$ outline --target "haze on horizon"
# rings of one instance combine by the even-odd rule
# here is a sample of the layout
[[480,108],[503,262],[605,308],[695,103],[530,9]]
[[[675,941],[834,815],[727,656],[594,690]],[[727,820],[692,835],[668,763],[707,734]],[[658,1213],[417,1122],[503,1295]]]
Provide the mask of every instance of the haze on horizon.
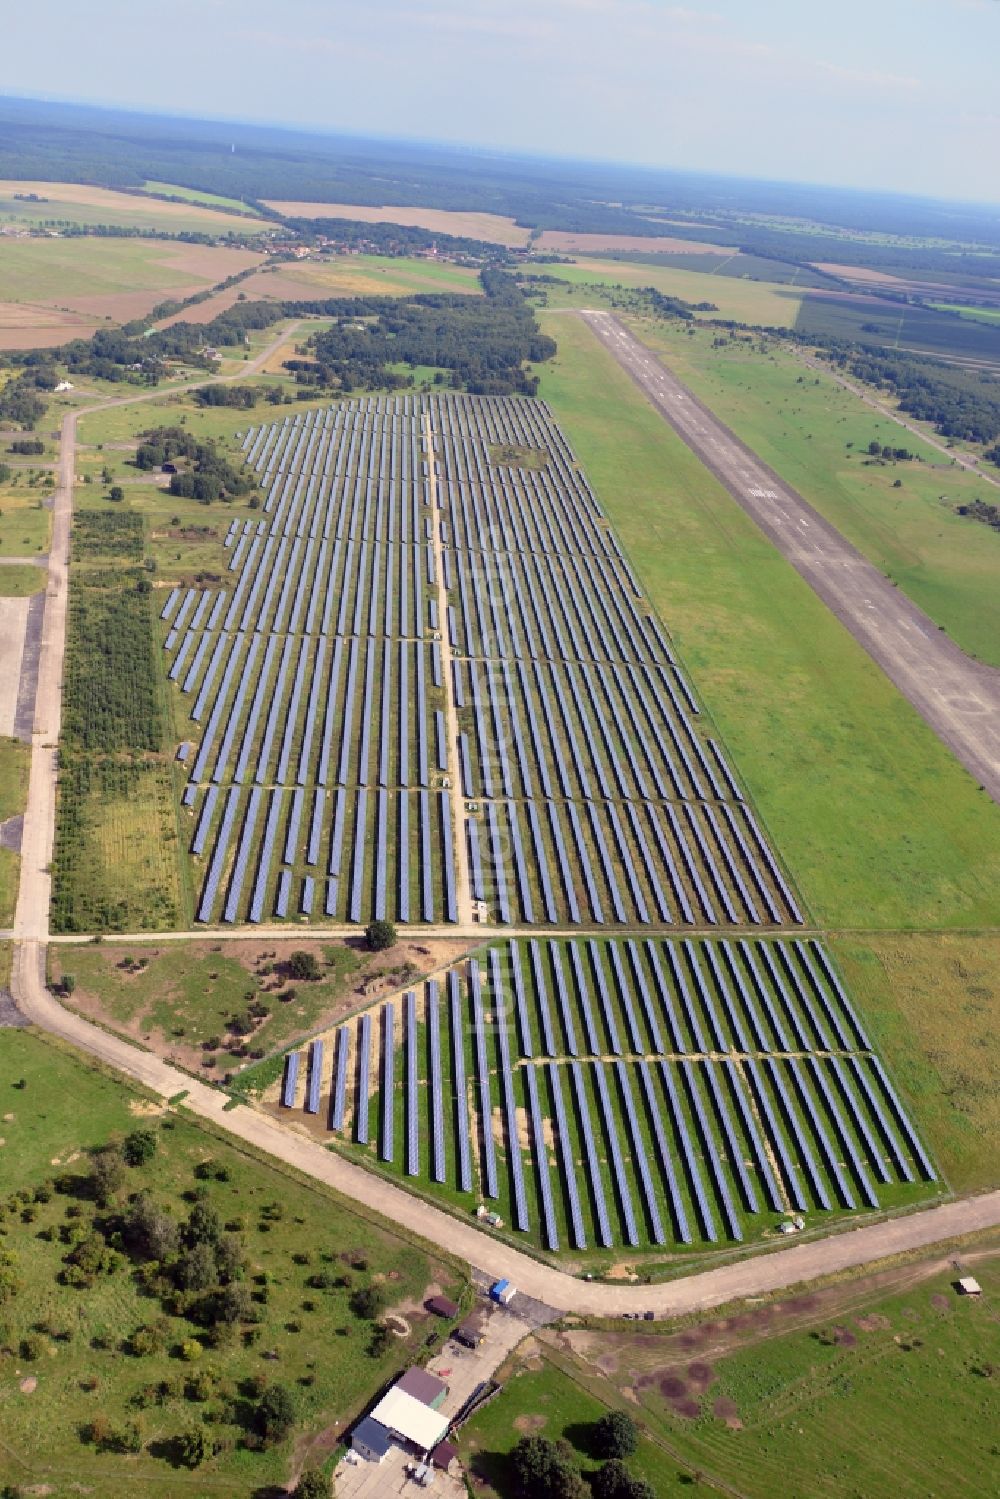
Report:
[[847,0],[823,10],[794,0],[685,0],[371,0],[363,7],[337,0],[286,0],[279,11],[267,0],[97,0],[83,8],[72,0],[50,0],[46,6],[20,7],[6,14],[0,90],[160,112],[449,143],[462,146],[1000,203],[1000,122],[994,62],[1000,53],[1000,0]]

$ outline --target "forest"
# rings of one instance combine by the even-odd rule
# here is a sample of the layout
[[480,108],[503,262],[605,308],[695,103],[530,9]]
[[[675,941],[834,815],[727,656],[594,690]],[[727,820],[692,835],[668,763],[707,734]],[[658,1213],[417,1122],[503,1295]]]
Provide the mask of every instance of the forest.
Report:
[[[903,411],[919,419],[932,422],[941,435],[960,440],[991,443],[1000,436],[1000,380],[930,359],[885,349],[877,352],[853,346],[835,346],[825,349],[825,357],[858,379],[891,392],[898,400]],[[986,455],[1000,464],[1000,448]]]
[[556,352],[555,342],[539,330],[531,307],[513,277],[499,270],[484,270],[480,277],[485,295],[482,299],[459,295],[418,296],[408,299],[387,299],[371,321],[357,322],[353,316],[343,318],[337,326],[313,336],[309,346],[317,362],[293,369],[299,382],[344,390],[371,389],[383,385],[390,365],[431,366],[452,372],[452,385],[480,395],[535,394],[538,378],[527,374],[522,365],[547,360]]
[[[231,347],[243,344],[249,332],[269,327],[285,318],[310,316],[339,319],[336,327],[314,339],[315,364],[291,361],[292,372],[300,384],[328,389],[382,388],[409,384],[411,377],[390,367],[401,365],[428,365],[452,372],[452,385],[480,394],[533,393],[536,381],[523,370],[523,363],[545,361],[555,353],[555,341],[540,332],[533,310],[513,276],[497,268],[485,268],[479,273],[484,295],[416,294],[409,297],[367,296],[301,301],[239,301],[211,321],[203,324],[180,323],[145,337],[140,328],[100,329],[91,338],[74,340],[57,352],[71,375],[89,375],[112,381],[155,385],[166,372],[166,360],[177,357],[213,369],[202,352],[207,346]],[[12,362],[29,365],[22,378],[31,383],[35,367],[49,371],[54,354],[48,350],[44,355],[11,355]],[[206,402],[229,399],[207,394]]]

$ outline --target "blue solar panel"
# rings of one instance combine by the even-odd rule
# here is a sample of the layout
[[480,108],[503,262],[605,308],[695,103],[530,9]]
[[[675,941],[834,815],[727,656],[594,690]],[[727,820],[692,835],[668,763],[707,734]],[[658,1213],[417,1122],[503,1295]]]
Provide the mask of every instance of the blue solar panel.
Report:
[[291,1052],[286,1056],[281,1101],[283,1107],[293,1108],[300,1066],[300,1054],[296,1052]]

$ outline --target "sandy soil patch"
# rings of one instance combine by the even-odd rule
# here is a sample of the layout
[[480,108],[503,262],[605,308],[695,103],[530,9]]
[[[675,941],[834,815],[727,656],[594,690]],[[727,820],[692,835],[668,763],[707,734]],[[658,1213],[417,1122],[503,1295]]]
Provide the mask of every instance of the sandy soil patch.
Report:
[[22,1394],[30,1394],[34,1392],[37,1387],[38,1382],[36,1376],[28,1376],[20,1381],[19,1388]]
[[606,1279],[616,1281],[632,1281],[637,1279],[634,1266],[625,1262],[618,1262],[611,1267],[606,1273]]
[[716,254],[729,258],[734,252],[732,248],[711,243],[666,236],[642,236],[546,230],[541,235],[537,243],[538,250],[564,253],[613,251],[664,254]]
[[345,219],[368,223],[390,223],[478,239],[507,246],[522,246],[527,244],[530,231],[516,224],[512,218],[484,212],[444,210],[409,206],[363,206],[341,203],[310,203],[299,201],[272,201],[266,205],[288,217]]

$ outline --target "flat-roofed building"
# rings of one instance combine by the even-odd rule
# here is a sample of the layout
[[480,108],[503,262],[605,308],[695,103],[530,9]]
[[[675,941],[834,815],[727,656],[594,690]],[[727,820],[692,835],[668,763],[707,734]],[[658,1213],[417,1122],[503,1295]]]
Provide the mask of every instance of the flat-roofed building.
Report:
[[388,1391],[370,1413],[370,1417],[398,1439],[407,1443],[422,1453],[430,1452],[445,1436],[450,1423],[447,1417],[397,1386]]

